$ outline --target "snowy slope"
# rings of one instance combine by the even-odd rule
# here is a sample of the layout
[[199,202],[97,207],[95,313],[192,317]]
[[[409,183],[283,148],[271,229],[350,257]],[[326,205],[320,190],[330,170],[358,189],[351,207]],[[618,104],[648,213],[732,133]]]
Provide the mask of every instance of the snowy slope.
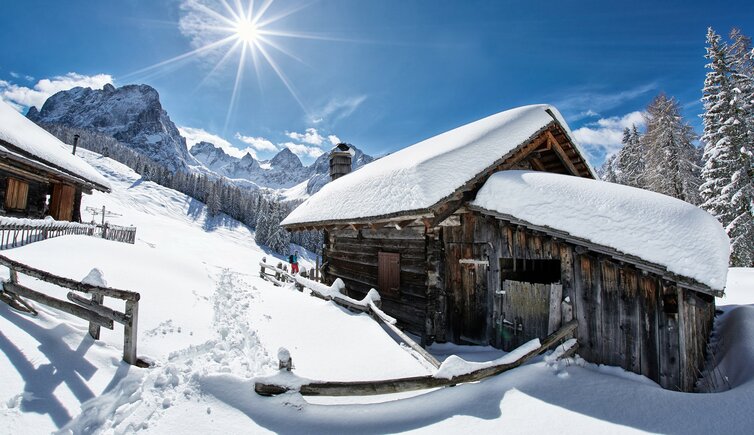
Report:
[[[373,379],[424,374],[429,371],[389,338],[368,316],[352,314],[332,304],[258,279],[257,261],[266,254],[255,246],[250,231],[230,220],[207,221],[203,205],[164,187],[141,181],[132,171],[112,161],[84,151],[83,155],[111,181],[113,194],[86,196],[86,205],[101,206],[123,214],[112,223],[138,225],[137,244],[129,245],[78,236],[65,236],[2,253],[60,274],[81,279],[95,266],[102,270],[109,285],[141,291],[139,354],[155,360],[155,368],[141,369],[121,364],[122,330],[103,330],[101,342],[86,338],[86,323],[42,306],[39,318],[31,318],[0,304],[0,422],[4,433],[48,433],[62,428],[64,433],[379,433],[412,431],[428,433],[747,433],[750,429],[750,408],[754,390],[754,306],[728,306],[715,332],[725,337],[719,371],[732,380],[731,387],[716,394],[687,394],[663,390],[646,378],[611,367],[597,367],[577,359],[558,363],[542,357],[518,369],[482,382],[422,393],[366,398],[303,398],[295,393],[267,399],[253,393],[253,376],[275,373],[277,348],[285,345],[291,352],[297,375],[322,379]],[[727,297],[754,305],[754,283],[749,270],[731,271]],[[440,357],[459,351],[468,360],[496,359],[502,353],[489,349],[437,345],[431,350]],[[41,289],[38,283],[21,276],[21,282]]]

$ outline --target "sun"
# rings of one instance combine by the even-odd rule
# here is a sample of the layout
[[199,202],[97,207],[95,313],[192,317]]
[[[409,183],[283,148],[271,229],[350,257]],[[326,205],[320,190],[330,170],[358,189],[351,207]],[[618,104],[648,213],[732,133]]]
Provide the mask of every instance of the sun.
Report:
[[257,26],[253,21],[244,18],[236,21],[235,31],[235,35],[238,40],[247,44],[252,45],[256,44],[258,40],[259,36],[259,30]]
[[305,65],[307,64],[284,47],[278,40],[285,38],[294,38],[327,40],[327,37],[297,32],[280,28],[278,22],[308,6],[308,3],[272,14],[270,10],[275,0],[192,0],[184,3],[185,11],[179,25],[182,33],[190,38],[195,48],[182,54],[141,69],[126,75],[125,77],[156,73],[161,70],[168,71],[183,62],[196,58],[217,59],[209,55],[215,51],[222,54],[199,85],[200,86],[233,59],[238,59],[225,121],[226,127],[235,108],[242,84],[245,66],[251,64],[260,88],[261,65],[266,64],[284,85],[302,109],[308,113],[307,109],[274,55],[281,54]]

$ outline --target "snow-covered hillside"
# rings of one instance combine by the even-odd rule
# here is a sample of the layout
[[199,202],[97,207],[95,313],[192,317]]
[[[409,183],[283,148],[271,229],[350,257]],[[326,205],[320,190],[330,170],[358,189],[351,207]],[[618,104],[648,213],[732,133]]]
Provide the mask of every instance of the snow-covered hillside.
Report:
[[[376,379],[426,374],[431,371],[393,340],[367,315],[358,315],[289,288],[278,288],[258,278],[258,261],[267,254],[255,244],[251,230],[228,218],[208,219],[203,203],[138,177],[131,169],[108,159],[83,150],[80,155],[107,177],[114,192],[85,196],[85,206],[105,207],[122,215],[112,223],[138,226],[135,246],[83,236],[65,236],[7,251],[2,254],[58,274],[81,280],[95,266],[103,272],[108,285],[140,292],[139,355],[154,361],[154,368],[142,369],[122,363],[122,328],[103,330],[100,342],[88,338],[86,322],[36,304],[41,313],[36,319],[0,305],[0,425],[6,433],[197,433],[375,433],[413,431],[431,433],[613,433],[646,432],[681,433],[749,433],[754,392],[754,272],[750,269],[731,269],[727,297],[718,301],[725,313],[717,319],[715,341],[719,394],[687,394],[664,390],[646,378],[611,367],[597,367],[581,360],[551,361],[546,355],[522,367],[482,382],[433,391],[369,398],[304,398],[294,393],[268,399],[254,394],[252,378],[277,372],[276,350],[283,345],[290,350],[298,376],[327,380]],[[436,345],[431,350],[439,359],[456,352],[469,360],[489,360],[502,355],[495,349]],[[21,283],[64,297],[65,291],[46,287],[22,275]],[[311,265],[311,258],[304,258],[304,267]]]

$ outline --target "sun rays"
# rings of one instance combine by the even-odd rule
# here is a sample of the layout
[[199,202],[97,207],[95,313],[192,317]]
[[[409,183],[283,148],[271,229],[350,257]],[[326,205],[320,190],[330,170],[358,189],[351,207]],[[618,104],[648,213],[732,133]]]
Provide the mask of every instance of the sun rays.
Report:
[[275,57],[280,54],[305,64],[302,60],[280,44],[276,39],[287,38],[320,39],[315,36],[295,32],[287,29],[270,28],[281,20],[303,9],[306,5],[279,12],[272,16],[269,12],[274,0],[247,0],[186,0],[182,5],[183,15],[179,23],[180,30],[191,42],[193,49],[187,52],[133,72],[123,77],[141,77],[159,74],[178,68],[191,61],[200,58],[206,60],[212,67],[196,87],[204,86],[210,78],[225,70],[234,60],[237,62],[225,122],[226,129],[237,104],[247,70],[250,65],[260,89],[262,89],[260,78],[264,68],[269,68],[278,78],[305,113],[309,112],[292,83]]

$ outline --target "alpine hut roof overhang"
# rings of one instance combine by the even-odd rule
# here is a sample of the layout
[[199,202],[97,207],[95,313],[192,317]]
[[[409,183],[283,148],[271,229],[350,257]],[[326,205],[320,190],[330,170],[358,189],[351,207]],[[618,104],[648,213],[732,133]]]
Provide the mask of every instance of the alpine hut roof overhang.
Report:
[[596,172],[583,157],[584,153],[572,139],[571,133],[557,109],[548,105],[531,105],[502,112],[433,137],[379,159],[326,185],[292,212],[280,225],[290,229],[301,229],[327,225],[412,215],[440,217],[454,204],[479,187],[488,175],[498,170],[516,166],[518,157],[528,159],[546,170],[593,178]]
[[110,186],[108,182],[101,174],[82,159],[72,154],[65,144],[54,136],[25,117],[5,102],[0,101],[0,157],[9,162],[0,164],[6,165],[10,162],[71,183],[78,185],[89,191],[93,189],[105,192],[110,192]]
[[[354,226],[378,222],[423,219],[428,226],[435,226],[463,206],[485,207],[480,201],[472,202],[481,190],[489,197],[506,198],[496,203],[514,207],[518,213],[502,213],[514,218],[571,234],[572,227],[559,228],[555,208],[545,212],[549,201],[557,200],[560,211],[570,206],[582,209],[583,230],[572,233],[574,237],[613,251],[651,268],[692,279],[684,280],[688,286],[716,295],[722,294],[727,274],[727,237],[717,221],[701,209],[666,196],[634,188],[596,181],[580,183],[558,174],[594,179],[596,174],[557,109],[549,105],[530,105],[505,111],[440,134],[377,160],[326,185],[287,216],[280,224],[290,230],[299,230]],[[516,169],[525,161],[532,169],[550,173],[554,177],[523,177],[528,180],[547,180],[553,193],[572,186],[572,195],[559,198],[548,196],[547,189],[535,189],[525,183],[517,183],[530,196],[514,195],[501,180],[508,180],[507,176],[496,176],[493,186],[487,186],[488,179],[498,171]],[[603,234],[589,233],[593,219],[615,222]],[[647,217],[657,225],[639,225],[640,218],[628,223],[624,211],[630,208],[638,216]],[[525,209],[515,207],[525,200],[540,215],[531,221],[521,214]],[[693,231],[685,230],[684,224],[690,222],[701,224]],[[708,252],[709,242],[718,254],[710,261]],[[674,247],[663,255],[662,242]],[[609,233],[618,236],[611,239],[602,236]],[[631,243],[615,243],[617,239]]]

